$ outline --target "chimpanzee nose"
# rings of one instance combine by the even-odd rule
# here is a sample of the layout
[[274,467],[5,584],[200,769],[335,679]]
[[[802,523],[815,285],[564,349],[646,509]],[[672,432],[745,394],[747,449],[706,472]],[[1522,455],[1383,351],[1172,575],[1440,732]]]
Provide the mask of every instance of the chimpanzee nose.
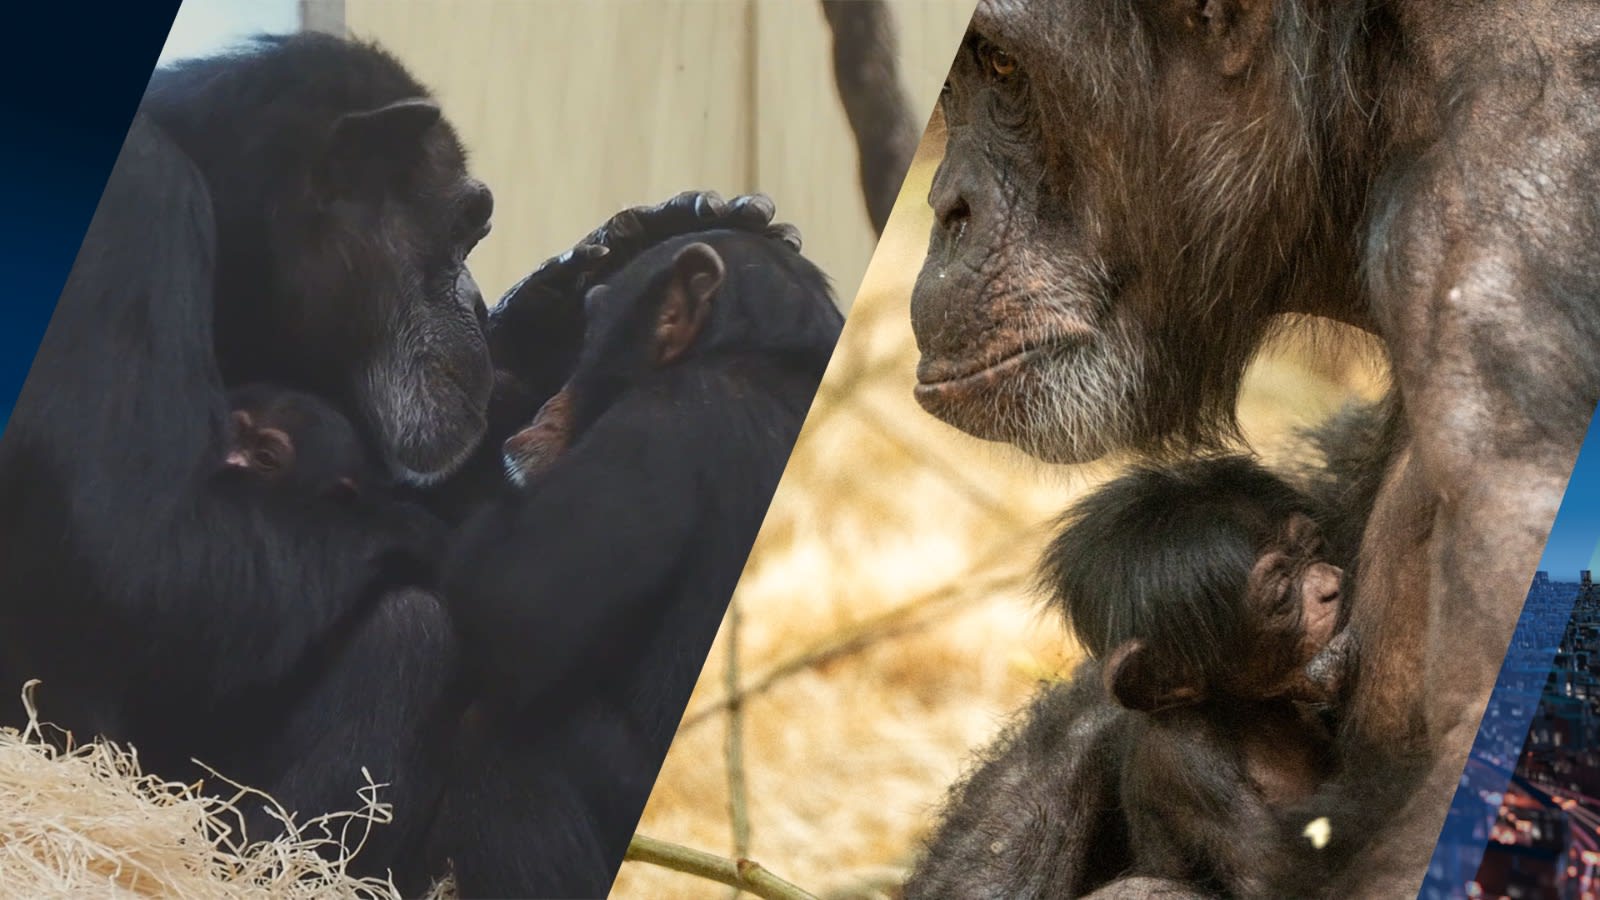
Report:
[[1340,600],[1343,578],[1342,569],[1327,563],[1318,563],[1312,566],[1306,577],[1308,589],[1316,601],[1323,603],[1334,602]]
[[971,211],[966,199],[958,189],[952,187],[942,190],[936,185],[930,194],[930,201],[940,226],[946,230],[957,231],[965,227],[966,220],[970,218]]

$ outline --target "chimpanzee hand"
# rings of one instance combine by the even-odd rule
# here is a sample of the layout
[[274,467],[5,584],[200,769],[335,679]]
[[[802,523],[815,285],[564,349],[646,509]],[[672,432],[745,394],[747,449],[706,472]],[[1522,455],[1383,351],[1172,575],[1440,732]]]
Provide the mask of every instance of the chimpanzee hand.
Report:
[[717,228],[741,230],[764,234],[787,243],[796,250],[800,249],[799,231],[788,224],[772,224],[775,208],[770,198],[762,194],[740,195],[726,202],[715,191],[687,191],[657,205],[628,208],[616,214],[579,242],[579,246],[596,245],[607,248],[608,254],[593,268],[598,280],[627,264],[641,251],[669,237]]
[[564,323],[570,315],[570,306],[579,302],[586,289],[630,262],[638,253],[672,236],[717,228],[737,229],[765,234],[800,250],[800,233],[791,225],[771,222],[776,210],[771,200],[763,194],[742,195],[726,202],[714,191],[685,191],[659,204],[628,208],[619,212],[574,244],[572,248],[544,262],[508,293],[491,315],[491,331],[509,327],[513,333],[525,334],[528,328],[547,333],[551,322],[539,323],[547,317]]
[[488,340],[497,375],[490,409],[491,431],[500,436],[527,425],[541,405],[563,385],[582,347],[585,325],[583,297],[589,288],[614,274],[649,248],[670,237],[713,229],[735,229],[778,239],[798,251],[801,237],[793,226],[771,222],[776,209],[769,198],[756,193],[725,201],[713,191],[688,191],[655,205],[629,208],[614,215],[566,251],[546,261],[511,289],[490,314]]

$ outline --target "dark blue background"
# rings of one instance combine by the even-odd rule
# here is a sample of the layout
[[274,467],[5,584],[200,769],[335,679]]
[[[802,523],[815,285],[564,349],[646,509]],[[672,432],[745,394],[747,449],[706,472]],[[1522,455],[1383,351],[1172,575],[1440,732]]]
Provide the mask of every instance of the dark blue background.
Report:
[[13,3],[5,12],[6,44],[0,58],[0,196],[6,199],[0,214],[0,279],[7,301],[0,305],[0,425],[8,418],[128,126],[177,10],[178,0],[133,3]]

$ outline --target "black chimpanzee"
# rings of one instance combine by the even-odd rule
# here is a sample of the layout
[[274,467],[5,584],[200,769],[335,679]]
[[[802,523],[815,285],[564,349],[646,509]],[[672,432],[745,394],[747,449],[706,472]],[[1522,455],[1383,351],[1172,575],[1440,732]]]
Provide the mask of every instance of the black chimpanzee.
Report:
[[0,447],[0,683],[42,678],[41,705],[62,726],[134,743],[150,769],[178,779],[192,757],[273,794],[288,808],[308,814],[353,806],[366,766],[395,805],[398,824],[378,831],[358,862],[380,872],[420,826],[439,786],[431,753],[446,731],[429,723],[446,703],[457,665],[451,620],[418,573],[438,543],[418,516],[393,516],[367,504],[307,506],[252,480],[215,477],[229,449],[227,385],[261,380],[311,392],[344,409],[393,474],[416,482],[439,478],[465,457],[483,433],[491,371],[481,326],[482,302],[461,261],[488,226],[489,194],[465,173],[461,147],[425,91],[392,58],[374,48],[319,35],[299,35],[155,73]]
[[1168,877],[1234,897],[1269,897],[1275,868],[1301,864],[1280,845],[1285,826],[1278,817],[1311,797],[1331,770],[1332,740],[1322,710],[1337,697],[1338,679],[1314,681],[1307,667],[1332,644],[1340,619],[1342,570],[1328,561],[1311,501],[1246,457],[1228,456],[1140,469],[1107,484],[1074,506],[1043,561],[1042,581],[1092,659],[1100,660],[1104,689],[1119,705],[1134,712],[1121,771],[1121,792],[1130,825],[1136,874]]
[[314,395],[257,382],[229,391],[229,435],[223,468],[271,482],[280,490],[304,498],[353,497],[387,485],[386,475],[374,465],[351,422],[330,404]]
[[427,90],[390,56],[373,46],[312,34],[265,38],[244,54],[189,61],[155,73],[141,107],[200,168],[211,194],[218,236],[215,341],[226,384],[266,381],[328,397],[357,418],[395,475],[411,482],[429,483],[456,469],[483,433],[492,376],[481,322],[487,311],[463,260],[488,231],[493,202],[488,188],[465,173],[465,152]]
[[[585,292],[588,328],[574,371],[532,425],[505,443],[506,461],[522,485],[464,526],[447,568],[446,593],[476,668],[478,741],[465,748],[436,828],[435,852],[452,858],[462,891],[475,896],[601,896],[613,878],[842,325],[824,277],[777,231],[737,227],[736,213],[708,231],[689,214],[685,233],[636,249]],[[537,276],[515,290],[496,314],[502,323],[547,315],[529,305],[571,301],[542,289]],[[612,258],[632,231],[629,222],[612,222]],[[523,451],[535,442],[545,446],[537,460]]]

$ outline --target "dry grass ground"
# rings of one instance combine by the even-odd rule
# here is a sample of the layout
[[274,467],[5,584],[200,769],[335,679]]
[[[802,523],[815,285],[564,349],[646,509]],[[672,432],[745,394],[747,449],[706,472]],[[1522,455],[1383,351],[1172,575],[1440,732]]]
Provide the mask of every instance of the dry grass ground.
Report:
[[[1029,571],[1053,518],[1074,495],[1116,469],[1112,466],[1047,467],[963,436],[921,412],[912,399],[915,352],[908,319],[909,292],[923,254],[929,222],[924,199],[934,162],[924,157],[917,165],[856,299],[844,336],[738,589],[737,679],[750,694],[742,706],[738,753],[729,753],[729,623],[724,623],[641,824],[640,833],[721,854],[746,856],[821,896],[874,898],[902,877],[943,796],[973,749],[987,742],[1042,679],[1068,674],[1078,656],[1060,623],[1041,616],[1028,589]],[[1285,462],[1302,453],[1292,435],[1357,396],[1376,396],[1383,375],[1361,348],[1337,358],[1306,352],[1304,341],[1290,340],[1263,356],[1252,369],[1240,410],[1247,438],[1270,461]],[[630,861],[611,892],[615,898],[697,898],[723,895],[727,889],[678,873]],[[730,768],[745,782],[748,843],[735,837]]]

